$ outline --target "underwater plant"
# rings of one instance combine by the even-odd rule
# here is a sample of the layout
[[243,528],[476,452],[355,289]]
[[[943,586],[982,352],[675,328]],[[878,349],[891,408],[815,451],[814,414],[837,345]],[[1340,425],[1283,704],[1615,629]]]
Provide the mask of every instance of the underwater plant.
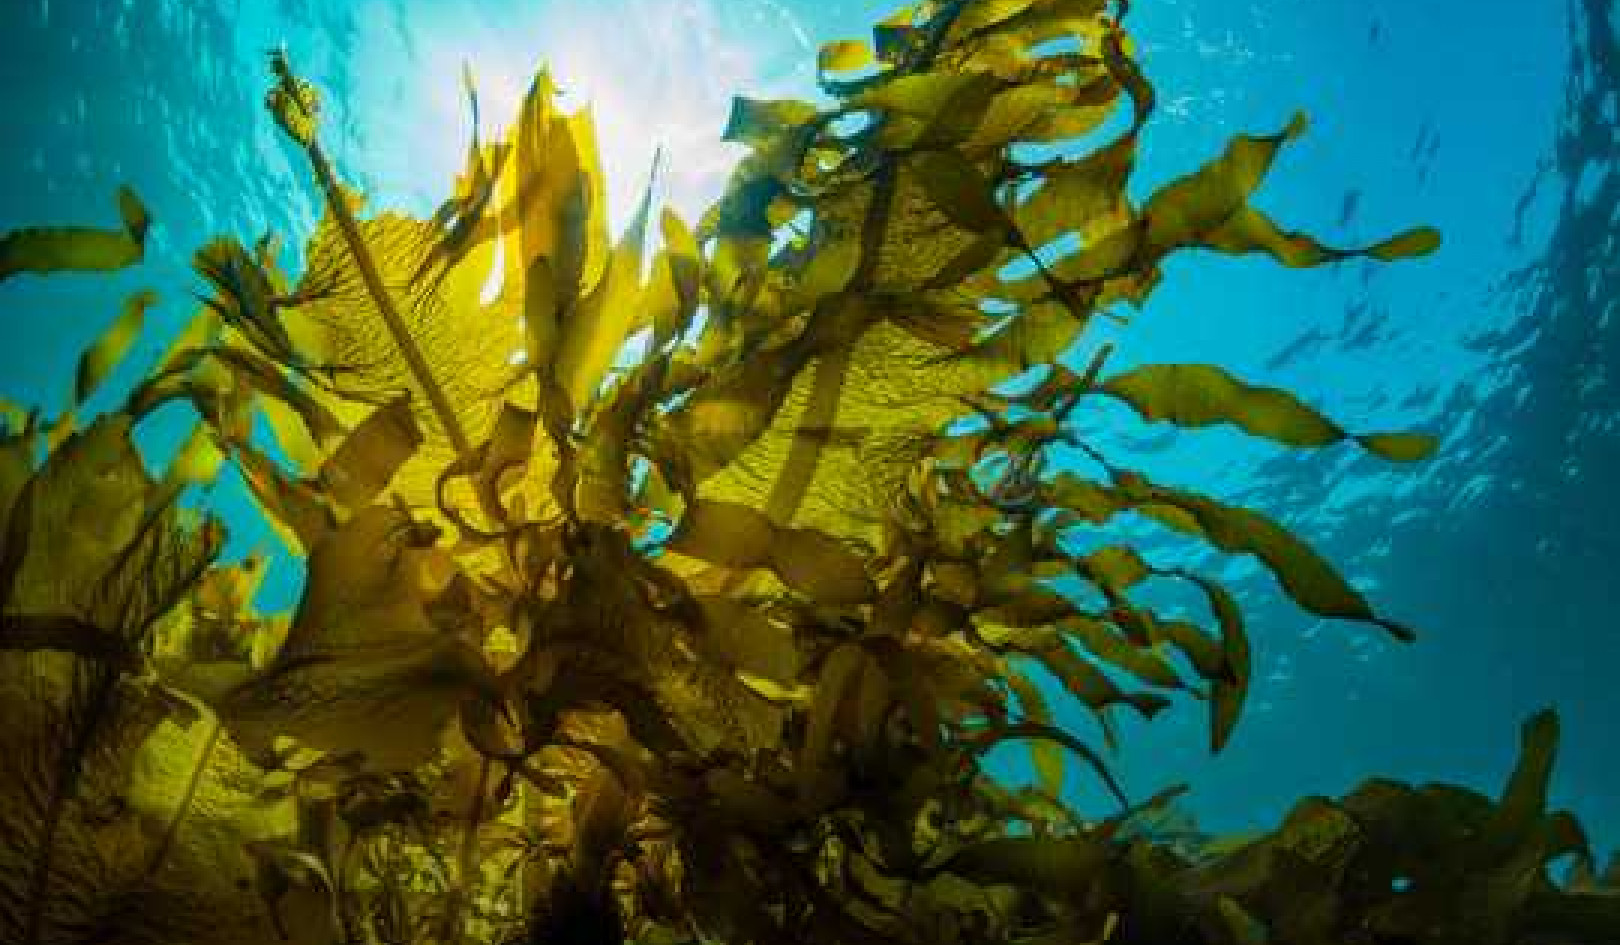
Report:
[[[1372,780],[1344,800],[1304,799],[1276,832],[1224,842],[1177,821],[1174,788],[1133,801],[1107,767],[1117,712],[1156,716],[1177,692],[1208,703],[1212,751],[1230,738],[1248,691],[1252,647],[1235,597],[1213,577],[1155,563],[1118,524],[1127,516],[1265,566],[1302,610],[1407,637],[1305,542],[1263,514],[1147,478],[1084,439],[1073,420],[1110,404],[1185,428],[1224,423],[1295,448],[1354,445],[1395,462],[1422,459],[1433,445],[1416,433],[1351,433],[1288,392],[1248,384],[1214,365],[1178,362],[1110,371],[1106,344],[1083,351],[1092,319],[1127,320],[1174,252],[1262,253],[1288,266],[1423,255],[1439,243],[1429,228],[1348,250],[1284,229],[1249,202],[1277,154],[1305,125],[1233,139],[1219,157],[1136,203],[1126,192],[1154,97],[1122,25],[1126,4],[1096,0],[939,0],[900,11],[863,41],[824,47],[819,80],[832,105],[738,99],[726,135],[750,147],[724,194],[694,226],[645,200],[625,234],[610,238],[589,116],[558,111],[548,75],[537,76],[507,137],[473,142],[453,195],[428,219],[366,210],[321,149],[319,95],[276,54],[268,109],[308,162],[327,203],[296,279],[279,269],[275,241],[212,240],[193,259],[211,294],[121,406],[78,427],[77,410],[131,347],[150,297],[140,294],[80,363],[73,408],[51,421],[12,411],[0,449],[0,836],[0,938],[8,942],[597,943],[1438,943],[1597,942],[1620,931],[1620,866],[1598,874],[1573,817],[1544,810],[1557,724],[1549,713],[1527,723],[1521,760],[1499,802],[1462,789]],[[229,467],[306,573],[292,614],[258,614],[252,600],[263,562],[220,563],[223,526],[179,502]],[[142,256],[147,212],[126,193],[123,230],[23,229],[0,238],[0,275],[127,266]],[[175,402],[195,412],[194,433],[156,479],[133,448],[131,429]],[[1038,667],[1094,715],[1102,747],[1059,724],[1036,677]],[[1157,580],[1185,583],[1208,603],[1203,623],[1156,612],[1142,590]],[[986,770],[985,754],[1009,741],[1028,744],[1037,783],[1009,789]],[[1082,814],[1062,794],[1076,763],[1116,798],[1119,810]],[[1562,856],[1577,866],[1562,884],[1547,871]]]

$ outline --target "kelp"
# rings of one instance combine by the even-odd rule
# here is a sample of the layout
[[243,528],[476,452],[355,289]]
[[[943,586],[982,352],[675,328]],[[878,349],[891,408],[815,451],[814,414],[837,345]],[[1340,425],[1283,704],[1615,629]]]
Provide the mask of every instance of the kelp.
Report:
[[[1126,512],[1221,553],[1252,555],[1306,613],[1363,622],[1410,639],[1304,540],[1261,513],[1145,478],[1082,437],[1079,419],[1121,402],[1144,420],[1194,428],[1224,423],[1293,448],[1328,448],[1348,439],[1383,460],[1420,461],[1433,447],[1423,434],[1350,432],[1294,394],[1250,384],[1211,364],[1151,364],[1113,372],[1087,329],[1142,305],[1174,252],[1260,253],[1290,267],[1422,255],[1439,244],[1427,228],[1346,250],[1285,229],[1249,201],[1303,119],[1271,135],[1238,135],[1217,158],[1136,202],[1128,187],[1155,99],[1123,26],[1125,7],[1096,0],[955,0],[917,4],[817,59],[828,104],[738,99],[725,135],[748,148],[725,193],[693,224],[644,200],[623,236],[610,238],[589,114],[561,112],[548,74],[537,75],[506,138],[473,142],[453,193],[429,219],[365,208],[321,148],[319,92],[275,54],[268,110],[309,164],[327,204],[295,278],[277,267],[274,241],[211,240],[192,259],[211,294],[121,406],[75,432],[74,413],[131,346],[144,295],[83,358],[71,409],[51,425],[17,419],[0,450],[0,655],[17,715],[9,781],[0,918],[8,941],[666,943],[697,941],[1251,943],[1599,941],[1617,929],[1614,869],[1600,877],[1572,817],[1544,810],[1557,724],[1538,715],[1503,798],[1374,780],[1342,800],[1305,799],[1279,829],[1244,838],[1208,837],[1173,807],[1179,788],[1138,801],[1108,766],[1121,707],[1151,719],[1182,695],[1207,703],[1212,751],[1222,750],[1241,719],[1256,647],[1233,593],[1211,576],[1165,563],[1114,522]],[[291,614],[258,614],[252,601],[264,562],[218,563],[221,529],[177,504],[229,466],[305,574]],[[14,271],[133,263],[111,234],[70,229],[17,231],[4,245]],[[130,446],[130,430],[177,401],[194,409],[195,433],[155,482]],[[1208,603],[1201,620],[1159,612],[1147,591],[1158,580],[1184,582]],[[1036,783],[1012,789],[983,760],[1009,742],[1028,747]],[[1036,667],[1092,713],[1102,745],[1058,717]],[[1065,794],[1074,763],[1119,806],[1081,812]],[[1566,883],[1548,878],[1560,856],[1578,864]],[[1059,157],[1031,161],[1026,145],[1058,145]],[[1095,467],[1057,466],[1060,450]]]

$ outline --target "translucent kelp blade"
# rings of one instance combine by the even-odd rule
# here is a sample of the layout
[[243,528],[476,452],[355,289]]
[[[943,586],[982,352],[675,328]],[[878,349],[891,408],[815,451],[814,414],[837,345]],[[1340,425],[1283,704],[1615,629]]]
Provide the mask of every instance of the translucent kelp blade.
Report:
[[147,210],[131,190],[122,188],[118,197],[119,212],[123,225],[120,231],[75,227],[28,228],[0,234],[0,282],[23,272],[46,273],[62,271],[104,271],[120,269],[138,263],[143,256],[146,235],[151,223]]
[[1216,366],[1199,364],[1151,364],[1110,377],[1097,389],[1129,405],[1147,420],[1165,420],[1188,428],[1229,422],[1249,433],[1295,447],[1319,447],[1353,438],[1365,448],[1386,459],[1407,461],[1425,458],[1433,448],[1432,440],[1410,434],[1351,436],[1337,424],[1284,390],[1245,384]]
[[157,301],[156,293],[148,291],[135,294],[126,300],[122,312],[96,342],[81,355],[75,379],[74,400],[76,404],[82,404],[131,349],[142,329],[145,311]]

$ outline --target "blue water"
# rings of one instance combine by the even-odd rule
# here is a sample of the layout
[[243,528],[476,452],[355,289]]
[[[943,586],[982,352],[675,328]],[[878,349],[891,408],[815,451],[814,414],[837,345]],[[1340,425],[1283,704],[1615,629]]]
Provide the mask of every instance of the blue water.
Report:
[[[1262,202],[1285,222],[1349,244],[1425,222],[1445,231],[1444,251],[1424,261],[1291,272],[1259,260],[1193,256],[1173,261],[1163,287],[1125,332],[1115,362],[1207,359],[1255,382],[1286,385],[1357,431],[1418,427],[1443,438],[1440,458],[1418,467],[1386,467],[1346,448],[1289,456],[1217,431],[1178,435],[1139,428],[1119,441],[1134,463],[1168,479],[1273,511],[1310,536],[1389,614],[1419,629],[1418,643],[1399,646],[1360,626],[1319,623],[1291,608],[1253,568],[1227,563],[1251,610],[1258,672],[1248,711],[1227,751],[1209,758],[1201,706],[1184,703],[1149,726],[1128,725],[1118,768],[1135,794],[1189,780],[1198,815],[1220,829],[1274,821],[1302,793],[1341,794],[1369,774],[1464,783],[1495,792],[1511,764],[1520,720],[1544,704],[1559,708],[1566,732],[1553,797],[1585,820],[1602,850],[1620,843],[1620,569],[1620,325],[1616,325],[1620,61],[1614,8],[1603,0],[1524,4],[1495,0],[1140,0],[1130,18],[1163,105],[1147,137],[1144,188],[1193,167],[1237,131],[1274,131],[1303,108],[1313,129],[1282,158]],[[193,310],[189,250],[214,233],[287,235],[291,263],[319,208],[308,182],[262,111],[265,51],[280,44],[328,96],[327,141],[340,168],[379,204],[431,208],[459,163],[469,121],[456,77],[469,59],[485,92],[485,122],[497,121],[542,58],[575,101],[594,101],[621,220],[661,142],[674,156],[667,197],[689,213],[714,193],[734,152],[716,141],[730,93],[811,95],[811,50],[824,40],[862,34],[888,4],[807,0],[669,0],[319,3],[314,0],[9,0],[0,6],[0,84],[6,102],[0,149],[0,229],[36,222],[112,222],[115,187],[132,184],[158,219],[145,267],[115,276],[12,280],[0,293],[0,396],[61,409],[76,356],[136,286],[162,290],[137,367]],[[228,481],[206,500],[232,516],[232,553],[272,545]],[[282,564],[267,594],[290,600],[297,573]],[[181,425],[148,435],[154,450]]]

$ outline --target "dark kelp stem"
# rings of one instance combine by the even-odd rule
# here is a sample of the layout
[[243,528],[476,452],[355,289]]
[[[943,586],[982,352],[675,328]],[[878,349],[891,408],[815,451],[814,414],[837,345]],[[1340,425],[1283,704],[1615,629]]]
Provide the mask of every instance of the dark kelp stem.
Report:
[[[115,693],[120,673],[110,667],[97,665],[89,677],[79,676],[75,685],[88,687],[85,710],[77,725],[72,727],[72,736],[59,760],[57,781],[48,803],[41,832],[40,847],[29,884],[28,911],[24,937],[24,945],[37,945],[41,940],[55,850],[55,840],[68,803],[76,794],[85,759],[104,718],[110,716],[115,707]],[[70,695],[68,701],[70,714],[75,699]]]
[[322,190],[326,204],[336,222],[369,294],[418,385],[426,395],[435,414],[458,454],[470,453],[471,444],[444,392],[433,378],[430,367],[396,307],[368,250],[332,167],[320,146],[316,134],[318,103],[313,89],[293,74],[283,53],[272,54],[272,67],[279,84],[270,93],[267,103],[284,131],[298,143],[306,154]]

